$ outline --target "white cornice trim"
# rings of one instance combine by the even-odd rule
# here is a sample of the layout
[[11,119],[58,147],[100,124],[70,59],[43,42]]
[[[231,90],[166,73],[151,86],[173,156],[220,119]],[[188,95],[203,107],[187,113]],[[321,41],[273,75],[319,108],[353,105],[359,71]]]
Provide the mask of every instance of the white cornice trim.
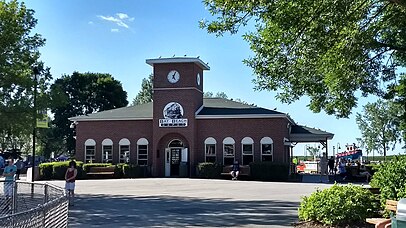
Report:
[[195,116],[197,116],[197,115],[204,107],[204,105],[203,105],[195,112]]
[[103,119],[87,118],[77,118],[79,119],[72,118],[68,118],[69,120],[74,122],[87,121],[120,121],[137,120],[153,120],[153,118],[138,118],[132,117],[134,118],[109,118]]
[[196,90],[202,93],[203,93],[203,91],[195,87],[179,87],[175,88],[154,88],[153,91],[158,91],[173,90]]
[[[243,119],[258,118],[287,118],[287,116],[283,114],[245,114],[241,115],[241,114],[239,115],[198,115],[197,114],[196,119],[240,119],[245,118]],[[288,119],[289,121],[289,118]]]
[[174,57],[172,58],[166,58],[148,59],[147,58],[146,63],[152,66],[154,66],[154,64],[171,63],[195,63],[200,66],[203,70],[210,70],[210,67],[200,59],[199,58],[191,57]]

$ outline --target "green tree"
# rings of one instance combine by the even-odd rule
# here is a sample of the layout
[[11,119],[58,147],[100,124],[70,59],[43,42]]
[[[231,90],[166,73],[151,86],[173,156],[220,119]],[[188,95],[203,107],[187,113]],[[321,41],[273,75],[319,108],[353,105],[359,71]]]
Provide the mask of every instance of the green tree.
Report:
[[147,103],[152,102],[153,90],[153,74],[150,74],[148,78],[144,78],[142,81],[141,89],[133,100],[132,104],[133,106],[136,105],[143,104]]
[[402,74],[400,79],[398,83],[390,85],[389,87],[389,91],[386,97],[389,99],[394,99],[394,102],[400,106],[399,121],[400,121],[399,125],[399,129],[402,133],[403,137],[403,140],[406,144],[406,74]]
[[357,113],[356,117],[356,121],[362,135],[361,140],[362,143],[367,150],[367,154],[373,150],[383,154],[386,160],[387,149],[392,146],[392,150],[400,138],[400,134],[398,130],[399,124],[399,114],[401,110],[398,104],[393,103],[388,101],[379,100],[374,103],[369,103],[364,106],[363,114]]
[[223,92],[217,92],[214,96],[214,93],[209,91],[208,92],[204,92],[203,97],[206,98],[219,98],[228,99],[228,96]]
[[39,60],[40,54],[38,49],[45,45],[45,40],[39,34],[32,32],[38,22],[34,17],[34,11],[26,8],[25,4],[16,0],[8,1],[0,0],[0,120],[0,137],[5,141],[1,143],[3,148],[13,147],[12,139],[22,142],[29,137],[32,132],[34,121],[33,91],[34,91],[33,67],[36,66],[38,70],[38,84],[37,109],[43,109],[49,105],[49,98],[48,94],[49,82],[52,78],[48,68]]
[[320,150],[318,147],[314,147],[308,146],[310,147],[306,147],[306,149],[310,156],[315,157],[315,156],[319,156]]
[[70,154],[75,148],[74,131],[71,127],[71,123],[68,118],[81,115],[85,115],[96,112],[122,107],[126,106],[128,104],[127,97],[127,92],[124,91],[121,83],[113,78],[110,74],[92,73],[85,73],[73,72],[73,75],[64,75],[51,86],[53,99],[54,103],[58,105],[54,107],[51,110],[54,115],[53,123],[57,129],[51,135],[60,136],[65,143]]
[[358,95],[366,96],[370,94],[382,96],[386,90],[385,86],[395,81],[398,77],[398,68],[406,66],[406,0],[349,0],[335,1],[331,0],[317,1],[307,1],[303,0],[295,1],[284,0],[278,1],[259,1],[203,0],[204,4],[212,15],[217,17],[212,21],[201,21],[199,25],[210,33],[214,33],[219,36],[227,32],[234,34],[238,32],[241,26],[249,25],[255,31],[249,31],[242,36],[249,43],[254,56],[243,61],[251,67],[256,76],[255,83],[258,90],[278,91],[277,98],[283,102],[288,103],[294,102],[304,96],[310,97],[309,108],[316,113],[323,110],[328,114],[333,114],[339,117],[348,117],[353,107],[357,105]]

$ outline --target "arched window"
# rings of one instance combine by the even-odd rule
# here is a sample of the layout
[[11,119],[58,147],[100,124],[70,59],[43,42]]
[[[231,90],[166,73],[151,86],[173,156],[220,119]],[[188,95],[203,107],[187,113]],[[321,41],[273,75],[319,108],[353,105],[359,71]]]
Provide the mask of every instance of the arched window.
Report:
[[273,161],[273,140],[269,137],[263,137],[260,142],[261,144],[261,157],[262,161]]
[[244,137],[241,142],[242,146],[242,160],[241,164],[244,165],[250,165],[248,164],[254,161],[253,151],[254,149],[254,143],[253,139],[249,137]]
[[93,163],[95,160],[96,148],[96,144],[95,140],[91,139],[87,139],[85,142],[85,163]]
[[149,144],[148,140],[144,138],[140,138],[137,142],[137,164],[140,165],[147,165],[148,163],[148,144]]
[[124,138],[119,141],[119,162],[122,163],[129,163],[130,161],[130,141],[126,138]]
[[216,140],[212,137],[207,137],[205,141],[205,160],[206,162],[210,162],[215,163],[216,161]]
[[223,164],[226,165],[231,165],[234,163],[235,153],[235,142],[233,138],[229,137],[228,137],[223,140]]
[[110,139],[107,138],[102,141],[102,163],[112,163],[113,153],[113,143],[111,139]]

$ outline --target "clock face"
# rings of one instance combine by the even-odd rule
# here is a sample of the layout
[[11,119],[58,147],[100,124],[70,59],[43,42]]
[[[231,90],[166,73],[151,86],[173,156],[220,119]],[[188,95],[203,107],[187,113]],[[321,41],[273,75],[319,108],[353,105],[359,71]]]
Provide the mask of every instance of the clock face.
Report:
[[179,71],[178,73],[176,70],[173,70],[169,72],[167,76],[168,81],[171,83],[175,83],[179,81],[180,77]]
[[196,77],[197,83],[197,85],[200,85],[200,79],[201,81],[200,76],[200,74],[198,73]]

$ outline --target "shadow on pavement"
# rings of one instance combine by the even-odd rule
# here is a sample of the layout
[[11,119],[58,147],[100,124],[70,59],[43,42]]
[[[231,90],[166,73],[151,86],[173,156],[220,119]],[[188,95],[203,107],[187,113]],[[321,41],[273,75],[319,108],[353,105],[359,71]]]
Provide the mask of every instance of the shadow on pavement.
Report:
[[291,226],[292,223],[297,221],[297,211],[298,203],[293,202],[275,201],[271,200],[263,201],[242,201],[219,199],[209,199],[195,198],[175,197],[166,195],[146,197],[140,197],[109,195],[82,195],[75,200],[75,206],[70,208],[69,217],[69,227],[183,227],[187,226],[214,227],[255,226]]

